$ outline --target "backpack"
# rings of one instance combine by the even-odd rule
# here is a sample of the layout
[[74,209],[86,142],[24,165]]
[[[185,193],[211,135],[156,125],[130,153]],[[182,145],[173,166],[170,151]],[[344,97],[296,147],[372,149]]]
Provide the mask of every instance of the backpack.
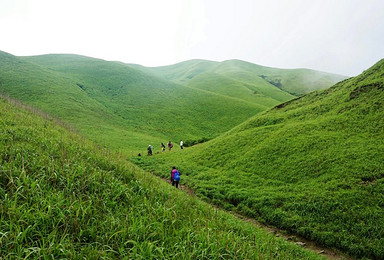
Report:
[[174,175],[174,180],[179,181],[180,179],[180,175],[178,171],[176,171]]

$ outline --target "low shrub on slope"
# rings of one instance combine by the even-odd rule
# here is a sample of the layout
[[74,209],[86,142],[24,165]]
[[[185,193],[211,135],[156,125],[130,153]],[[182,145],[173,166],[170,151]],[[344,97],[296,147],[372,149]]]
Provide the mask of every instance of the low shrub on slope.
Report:
[[339,83],[324,91],[314,92],[295,100],[280,105],[251,119],[216,139],[189,149],[134,161],[166,177],[166,170],[171,165],[177,165],[184,174],[184,181],[194,189],[197,194],[229,209],[234,209],[260,220],[299,234],[328,246],[337,247],[355,256],[384,259],[384,77],[384,59],[359,76]]
[[0,97],[0,258],[9,259],[137,259],[317,259],[321,257],[288,243],[235,218],[177,190],[158,179],[132,166],[116,155],[100,149],[81,138],[56,125],[54,121],[42,118],[14,106]]

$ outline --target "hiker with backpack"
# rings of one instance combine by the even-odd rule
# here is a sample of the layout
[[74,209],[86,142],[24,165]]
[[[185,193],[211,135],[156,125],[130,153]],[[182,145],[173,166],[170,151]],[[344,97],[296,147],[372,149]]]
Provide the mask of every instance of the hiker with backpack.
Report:
[[178,188],[179,180],[180,182],[180,177],[181,173],[179,173],[175,166],[172,167],[171,176],[171,180],[172,186],[176,186],[174,187]]
[[164,152],[166,147],[165,147],[164,143],[161,143],[161,148],[162,152]]

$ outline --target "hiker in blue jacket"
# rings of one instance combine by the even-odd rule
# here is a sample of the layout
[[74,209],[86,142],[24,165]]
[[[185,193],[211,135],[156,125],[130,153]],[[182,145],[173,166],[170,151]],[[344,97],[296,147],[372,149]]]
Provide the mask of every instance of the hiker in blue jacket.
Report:
[[174,187],[178,188],[179,180],[180,182],[180,178],[181,172],[180,174],[174,165],[172,168],[171,174],[171,178],[172,186],[176,186]]

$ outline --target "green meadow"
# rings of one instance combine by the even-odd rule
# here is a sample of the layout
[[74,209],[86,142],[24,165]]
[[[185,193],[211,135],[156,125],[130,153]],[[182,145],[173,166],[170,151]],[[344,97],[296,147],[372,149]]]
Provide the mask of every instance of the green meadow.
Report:
[[8,99],[0,99],[0,259],[7,259],[324,259],[323,257],[286,241],[210,205],[173,187],[154,176],[134,166],[119,154],[103,148],[68,130],[66,125],[42,112]]
[[253,117],[215,139],[183,150],[178,149],[150,157],[131,158],[136,164],[164,178],[168,178],[170,166],[176,165],[182,174],[182,182],[192,188],[198,196],[225,209],[238,212],[261,221],[300,235],[328,247],[336,247],[357,258],[384,259],[384,123],[384,59],[355,78],[347,79],[325,90],[312,92],[274,107]]

